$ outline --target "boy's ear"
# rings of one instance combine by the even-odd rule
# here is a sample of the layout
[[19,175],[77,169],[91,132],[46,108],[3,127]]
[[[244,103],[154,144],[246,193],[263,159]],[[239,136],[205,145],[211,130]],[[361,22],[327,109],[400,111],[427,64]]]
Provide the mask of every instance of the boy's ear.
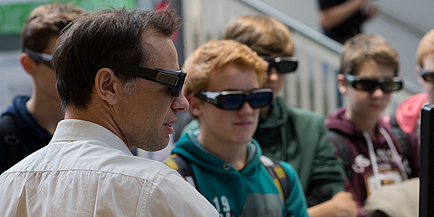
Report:
[[35,64],[34,60],[29,57],[28,54],[24,53],[22,53],[19,59],[20,63],[23,68],[28,74],[33,75],[34,73]]
[[343,74],[338,74],[337,76],[338,88],[339,92],[343,95],[346,95],[348,90],[348,87]]
[[190,105],[189,110],[193,116],[199,117],[200,116],[202,111],[201,110],[202,101],[194,96],[195,95],[191,94],[187,96],[186,97],[187,101],[188,99],[189,105]]

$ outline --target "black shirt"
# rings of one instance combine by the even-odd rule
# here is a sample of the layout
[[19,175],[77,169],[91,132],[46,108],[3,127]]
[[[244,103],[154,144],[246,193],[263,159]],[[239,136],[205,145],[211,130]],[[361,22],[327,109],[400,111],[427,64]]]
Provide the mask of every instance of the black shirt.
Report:
[[[357,34],[361,33],[361,26],[364,21],[367,17],[363,10],[360,10],[348,19],[339,25],[330,29],[326,30],[324,30],[324,33],[329,37],[337,41],[342,43],[349,38],[350,38]],[[320,10],[323,10],[340,4],[348,0],[318,0]]]

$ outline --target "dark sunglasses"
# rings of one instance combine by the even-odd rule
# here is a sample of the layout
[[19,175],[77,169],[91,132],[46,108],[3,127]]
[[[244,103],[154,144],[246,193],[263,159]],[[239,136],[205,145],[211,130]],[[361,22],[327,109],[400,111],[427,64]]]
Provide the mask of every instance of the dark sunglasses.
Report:
[[378,88],[382,88],[380,89],[385,93],[387,93],[400,90],[403,88],[403,81],[401,77],[381,78],[375,79],[377,78],[372,78],[360,77],[349,74],[344,74],[345,78],[348,83],[355,89],[364,91],[373,92]]
[[51,68],[52,68],[52,56],[48,54],[37,52],[27,48],[25,48],[24,51],[26,53],[37,63],[42,63],[46,65]]
[[226,110],[237,110],[241,109],[246,101],[248,102],[253,109],[265,107],[270,105],[273,99],[273,95],[272,90],[267,88],[261,89],[256,89],[248,91],[227,91],[217,92],[201,91],[194,96],[204,101],[212,104],[221,109]]
[[149,68],[136,65],[127,64],[109,60],[101,59],[97,66],[98,68],[106,67],[111,69],[116,72],[123,74],[137,77],[165,85],[169,88],[173,96],[178,96],[181,92],[184,82],[186,75],[186,73],[181,70],[165,70],[156,68],[156,69]]
[[434,82],[434,71],[426,71],[423,69],[419,70],[421,71],[421,75],[424,80],[430,82]]
[[279,57],[273,58],[266,56],[261,56],[268,64],[268,66],[266,70],[269,73],[273,66],[274,67],[276,68],[277,72],[282,73],[284,74],[293,72],[297,69],[298,65],[298,61],[296,57]]

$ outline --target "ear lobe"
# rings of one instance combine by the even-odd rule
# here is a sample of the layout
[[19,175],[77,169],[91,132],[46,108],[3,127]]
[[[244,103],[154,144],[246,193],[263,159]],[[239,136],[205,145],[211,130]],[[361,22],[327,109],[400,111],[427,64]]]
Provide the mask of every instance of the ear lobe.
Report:
[[338,88],[339,92],[343,95],[346,95],[348,87],[347,86],[347,82],[346,84],[345,78],[343,74],[338,74],[337,76]]
[[116,104],[118,100],[118,96],[120,93],[122,87],[121,83],[118,79],[114,74],[114,73],[111,69],[107,68],[101,68],[97,73],[95,77],[95,89],[98,96],[109,104],[111,105],[115,105]]
[[187,101],[188,99],[189,105],[190,105],[189,110],[194,116],[199,117],[201,114],[201,101],[197,98],[191,94],[187,96],[186,97]]
[[33,76],[34,72],[34,68],[36,63],[26,54],[25,53],[21,55],[19,59],[21,65],[25,71],[29,74]]

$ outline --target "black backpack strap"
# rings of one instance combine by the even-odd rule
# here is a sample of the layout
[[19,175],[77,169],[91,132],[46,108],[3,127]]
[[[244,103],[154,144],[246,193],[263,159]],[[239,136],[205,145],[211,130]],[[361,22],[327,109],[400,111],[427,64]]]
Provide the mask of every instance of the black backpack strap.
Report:
[[186,158],[181,155],[177,154],[172,154],[165,163],[167,165],[171,168],[176,170],[181,176],[195,188],[197,189],[196,181],[193,172],[191,165],[186,159]]
[[410,159],[410,143],[408,134],[403,131],[400,127],[396,119],[396,115],[394,112],[390,117],[391,133],[393,136],[393,137],[401,148],[405,157],[408,159]]
[[344,163],[344,167],[346,174],[346,175],[351,182],[353,173],[352,164],[352,155],[351,151],[348,146],[344,137],[335,131],[333,130],[329,130],[329,136],[332,143],[336,149],[339,154],[340,158],[342,159]]
[[260,159],[260,160],[262,164],[266,169],[272,178],[280,192],[283,199],[284,199],[286,205],[286,203],[287,199],[290,193],[290,186],[289,179],[287,175],[285,170],[281,164],[279,160],[271,159],[263,155],[262,155]]
[[3,152],[6,165],[6,170],[24,158],[24,152],[20,138],[18,129],[16,125],[15,120],[13,116],[8,114],[4,114],[0,120],[0,131],[1,139],[3,146]]

